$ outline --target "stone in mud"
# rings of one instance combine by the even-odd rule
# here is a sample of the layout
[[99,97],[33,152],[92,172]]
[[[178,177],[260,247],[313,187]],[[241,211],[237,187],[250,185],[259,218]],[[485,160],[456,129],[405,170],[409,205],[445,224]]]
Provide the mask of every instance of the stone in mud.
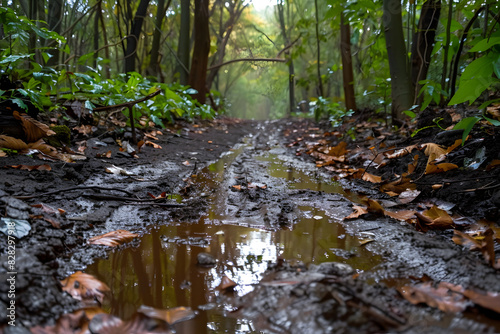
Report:
[[311,264],[309,267],[309,272],[319,273],[327,275],[344,276],[350,275],[354,273],[354,269],[350,266],[346,264],[342,263],[334,262],[325,262],[318,265]]
[[216,264],[216,260],[211,254],[203,252],[202,252],[197,255],[197,257],[198,265],[207,266],[213,266]]

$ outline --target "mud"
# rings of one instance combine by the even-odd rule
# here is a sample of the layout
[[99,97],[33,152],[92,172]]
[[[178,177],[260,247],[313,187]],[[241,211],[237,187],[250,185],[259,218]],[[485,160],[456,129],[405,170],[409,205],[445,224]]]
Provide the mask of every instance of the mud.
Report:
[[[298,158],[282,136],[281,129],[292,128],[292,124],[282,121],[253,124],[215,123],[215,127],[206,126],[201,134],[194,127],[179,137],[170,135],[160,142],[164,150],[148,149],[140,159],[116,158],[108,162],[95,159],[74,165],[55,164],[51,172],[2,169],[1,214],[20,219],[38,210],[25,205],[42,202],[67,210],[59,230],[43,219],[32,219],[30,234],[16,243],[16,263],[19,283],[17,289],[18,320],[26,327],[54,322],[60,314],[77,309],[77,303],[61,291],[57,281],[78,270],[86,269],[130,299],[141,296],[126,309],[118,308],[125,302],[116,294],[108,307],[113,314],[126,318],[138,303],[158,307],[190,306],[198,309],[199,317],[175,326],[178,333],[189,333],[194,329],[214,333],[226,330],[242,333],[265,331],[281,333],[384,332],[489,332],[500,331],[500,325],[474,308],[463,314],[447,314],[430,307],[412,305],[401,297],[395,288],[423,277],[487,291],[500,292],[500,275],[476,254],[452,243],[449,232],[437,231],[417,232],[414,227],[384,218],[363,219],[343,221],[358,200],[357,192],[376,193],[363,183],[340,183],[331,181],[331,175],[316,168],[313,162],[303,157]],[[108,257],[108,247],[86,245],[87,238],[117,229],[124,229],[143,234],[143,238],[120,247],[111,254],[109,260],[95,260]],[[181,198],[182,208],[111,200],[95,200],[104,196],[158,195],[164,191],[176,195],[163,204],[176,205]],[[143,276],[135,279],[137,289],[123,290],[121,277],[131,277],[130,268],[141,264],[153,269],[153,273],[135,268]],[[120,189],[110,191],[98,188],[74,189],[29,200],[20,200],[12,197],[68,188],[80,186]],[[215,287],[225,273],[240,284],[233,295],[223,293]],[[196,266],[197,254],[208,252],[218,262],[212,270]],[[110,162],[131,172],[129,176],[104,174],[103,170]],[[135,265],[128,262],[135,250],[155,255],[149,260],[133,260]],[[0,160],[5,165],[24,163],[25,156]],[[146,275],[165,277],[163,287]],[[265,245],[259,248],[249,241],[259,238]],[[3,280],[1,302],[7,303]],[[102,147],[95,150],[105,152],[109,148]],[[9,270],[4,264],[2,275]],[[6,238],[1,237],[3,250]],[[188,159],[190,166],[181,165]],[[368,238],[373,241],[362,244]]]

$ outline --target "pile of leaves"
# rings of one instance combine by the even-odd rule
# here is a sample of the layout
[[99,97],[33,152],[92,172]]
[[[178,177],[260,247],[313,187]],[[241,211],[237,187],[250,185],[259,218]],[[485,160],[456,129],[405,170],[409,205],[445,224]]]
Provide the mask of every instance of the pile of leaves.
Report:
[[290,138],[289,147],[296,149],[296,155],[303,155],[314,159],[317,167],[332,172],[335,180],[349,179],[364,183],[368,189],[378,190],[362,197],[353,207],[353,211],[345,220],[374,216],[385,216],[412,224],[418,230],[426,233],[429,229],[454,230],[453,242],[482,253],[486,261],[494,268],[500,268],[500,260],[496,259],[495,246],[500,239],[498,224],[500,205],[494,199],[500,195],[499,189],[500,163],[497,140],[500,133],[494,120],[482,119],[465,128],[463,120],[470,125],[470,118],[461,119],[454,109],[444,111],[451,120],[447,130],[432,126],[413,130],[414,136],[397,136],[376,122],[361,121],[356,124],[351,120],[356,137],[354,141],[344,139],[344,131],[326,131],[315,125],[306,124],[303,129],[288,129],[284,135]]

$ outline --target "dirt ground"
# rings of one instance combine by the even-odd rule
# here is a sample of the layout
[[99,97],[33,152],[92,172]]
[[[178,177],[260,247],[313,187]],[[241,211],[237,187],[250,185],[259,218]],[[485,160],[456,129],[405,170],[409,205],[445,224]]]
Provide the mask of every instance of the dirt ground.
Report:
[[[340,220],[355,211],[354,204],[341,195],[309,190],[288,190],[266,175],[266,162],[259,158],[265,152],[279,156],[288,163],[327,179],[332,178],[332,164],[317,168],[319,157],[309,154],[319,146],[313,143],[323,139],[334,146],[340,141],[329,127],[302,120],[287,120],[266,123],[222,118],[216,121],[191,124],[183,123],[166,130],[153,141],[162,148],[145,145],[134,157],[120,150],[112,134],[87,139],[86,160],[71,163],[42,161],[36,157],[14,155],[0,159],[0,216],[29,221],[31,228],[28,235],[15,242],[16,333],[29,333],[28,329],[38,325],[52,325],[61,314],[79,309],[79,303],[61,289],[60,280],[107,254],[108,247],[86,244],[89,238],[119,229],[129,230],[139,234],[147,233],[146,227],[154,221],[195,220],[207,210],[207,193],[215,189],[199,188],[190,177],[231,149],[245,137],[250,138],[250,148],[242,152],[227,168],[220,189],[228,189],[224,206],[234,217],[250,217],[265,229],[293,228],[297,205],[308,203],[328,211]],[[229,299],[239,310],[232,315],[252,319],[260,329],[278,333],[389,332],[419,333],[424,332],[499,332],[500,324],[494,320],[498,315],[485,300],[500,292],[500,275],[482,255],[452,241],[453,230],[433,228],[420,222],[415,225],[397,221],[374,211],[342,222],[349,234],[357,235],[368,232],[375,241],[365,247],[384,259],[375,269],[358,274],[348,265],[334,263],[306,266],[299,262],[293,263],[280,261],[269,268],[263,281],[250,294]],[[418,199],[403,206],[423,211],[416,203],[446,201],[451,211],[464,217],[453,220],[464,229],[485,217],[498,223],[499,193],[495,185],[500,168],[450,171],[445,174],[423,174],[426,168],[425,159],[420,156],[414,173],[420,192]],[[356,154],[356,149],[369,145],[371,140],[384,135],[379,126],[365,124],[360,129],[357,139],[348,143],[351,165],[389,180],[407,169],[416,154],[390,160],[378,169],[370,169],[370,159]],[[465,289],[458,292],[449,289],[434,299],[415,305],[404,299],[398,289],[402,283],[415,284],[445,282]],[[347,192],[367,195],[385,204],[394,200],[379,189],[379,185],[359,179],[342,179],[338,181]],[[488,161],[499,158],[495,133],[461,149],[447,160],[456,162],[469,154],[473,159],[479,147],[488,146]],[[437,131],[432,130],[409,140],[401,136],[386,135],[385,141],[394,142],[397,147],[405,147],[438,135]],[[1,233],[0,246],[2,252],[0,273],[8,278],[7,237]],[[0,308],[7,308],[9,286],[3,278],[0,284]],[[467,311],[444,312],[435,308],[447,304],[466,304]],[[457,300],[468,291],[491,294],[477,299]],[[160,197],[163,192],[182,195],[181,203],[167,198],[153,199],[149,194]],[[266,192],[248,188],[249,180],[266,183]],[[45,165],[50,165],[50,170],[29,170],[11,167]],[[66,212],[50,212],[33,204],[43,204]],[[112,166],[123,168],[120,176],[105,171]],[[13,328],[5,326],[8,319],[1,318],[4,333],[14,333]],[[437,183],[446,184],[441,191],[431,187]],[[445,146],[451,145],[454,138],[446,138]],[[118,247],[134,247],[134,241]],[[247,191],[234,191],[246,187]],[[472,188],[480,190],[462,192]]]

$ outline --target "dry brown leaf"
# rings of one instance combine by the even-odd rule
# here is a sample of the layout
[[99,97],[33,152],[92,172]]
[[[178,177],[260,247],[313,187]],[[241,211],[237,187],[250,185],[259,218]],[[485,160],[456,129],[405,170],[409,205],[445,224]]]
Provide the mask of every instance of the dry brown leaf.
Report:
[[486,168],[487,172],[488,171],[499,165],[500,165],[500,160],[498,159],[494,159]]
[[466,290],[462,293],[473,302],[481,307],[489,309],[497,313],[500,313],[500,294],[497,292],[488,292],[485,294],[471,290]]
[[235,190],[241,191],[242,189],[241,185],[233,185],[232,188],[237,189]]
[[25,170],[31,171],[36,170],[43,170],[50,171],[52,166],[45,164],[41,165],[17,165],[5,166],[11,168]]
[[420,221],[424,223],[426,226],[436,228],[454,228],[455,226],[453,220],[446,211],[441,209],[434,205],[432,208],[425,211],[421,213],[417,212],[416,214]]
[[0,157],[7,157],[8,156],[7,153],[2,150],[0,150]]
[[354,210],[351,214],[344,218],[345,220],[348,219],[355,219],[361,216],[362,215],[367,214],[368,212],[367,208],[361,207],[362,206],[353,205],[352,209]]
[[411,153],[414,149],[418,149],[419,147],[419,145],[418,144],[414,144],[398,150],[391,154],[387,154],[386,157],[390,159],[402,157],[407,155]]
[[367,202],[368,206],[367,208],[368,212],[380,215],[384,215],[385,211],[385,210],[380,203],[375,200],[371,199],[368,199]]
[[422,144],[421,148],[425,148],[424,154],[430,157],[433,153],[435,156],[435,158],[433,160],[440,157],[445,154],[446,154],[446,150],[440,146],[434,143],[425,143],[427,144]]
[[347,147],[347,143],[342,141],[337,145],[336,146],[329,149],[328,154],[329,155],[333,156],[340,157],[344,155],[348,152],[346,148]]
[[84,333],[83,329],[87,327],[89,322],[85,312],[83,310],[79,310],[72,313],[67,313],[62,315],[57,321],[55,325],[51,326],[47,326],[43,327],[38,325],[29,329],[32,334],[55,334],[78,333]]
[[398,198],[400,203],[405,204],[412,202],[415,198],[417,198],[421,191],[414,189],[415,190],[408,189],[404,191],[398,196]]
[[384,184],[380,186],[380,190],[384,192],[389,194],[391,196],[398,195],[405,191],[410,190],[414,190],[417,188],[415,183],[412,183],[410,179],[408,178],[402,177],[401,179],[388,183]]
[[225,275],[224,275],[221,280],[220,284],[216,287],[217,290],[226,291],[232,291],[238,284]]
[[16,138],[4,135],[0,135],[0,147],[18,151],[28,150],[28,144],[21,140]]
[[480,250],[482,245],[480,240],[478,240],[474,238],[466,233],[456,230],[454,230],[454,235],[452,239],[455,243],[462,246],[466,246],[470,248],[470,250]]
[[136,237],[138,237],[138,234],[132,233],[128,231],[124,230],[116,230],[102,235],[93,237],[88,240],[88,244],[102,245],[114,247],[123,244],[132,240]]
[[189,161],[187,160],[182,163],[184,166],[190,166],[191,165]]
[[148,141],[145,141],[144,145],[152,146],[154,148],[158,149],[162,149],[162,146],[159,145],[151,141],[147,140]]
[[426,175],[444,172],[458,168],[458,166],[454,164],[450,163],[441,163],[436,165],[432,163],[428,163],[426,167],[425,173]]
[[150,318],[161,320],[166,322],[171,325],[175,324],[175,323],[187,320],[192,318],[196,315],[190,307],[181,307],[183,306],[167,309],[157,309],[149,306],[141,305],[137,312],[142,314]]
[[151,197],[156,200],[161,199],[167,198],[166,197],[167,193],[166,192],[162,192],[159,196],[156,196],[148,192],[147,194]]
[[61,281],[63,291],[67,292],[74,298],[81,301],[85,302],[93,302],[94,298],[101,303],[103,302],[104,294],[110,290],[108,286],[93,276],[82,272],[78,271],[73,274],[67,278]]
[[450,153],[451,152],[456,148],[460,146],[462,143],[462,139],[458,139],[454,142],[455,143],[446,149],[446,154]]
[[364,170],[366,169],[361,168],[352,174],[352,177],[355,179],[360,179],[373,183],[380,183],[382,180],[380,176],[377,176],[369,173]]
[[405,286],[398,288],[398,290],[404,298],[413,304],[417,304],[424,303],[432,307],[439,308],[441,311],[450,313],[461,312],[465,310],[469,304],[463,294],[450,290],[448,286],[443,282],[438,285],[437,288],[433,287],[432,282],[426,282],[413,286]]
[[21,121],[28,142],[34,142],[44,137],[51,136],[56,134],[54,131],[50,130],[49,126],[38,121],[32,118],[26,114],[21,114],[17,111],[13,111],[13,115],[16,119]]
[[402,210],[394,212],[389,211],[385,210],[384,213],[385,215],[398,220],[405,221],[415,217],[416,211],[412,210]]

